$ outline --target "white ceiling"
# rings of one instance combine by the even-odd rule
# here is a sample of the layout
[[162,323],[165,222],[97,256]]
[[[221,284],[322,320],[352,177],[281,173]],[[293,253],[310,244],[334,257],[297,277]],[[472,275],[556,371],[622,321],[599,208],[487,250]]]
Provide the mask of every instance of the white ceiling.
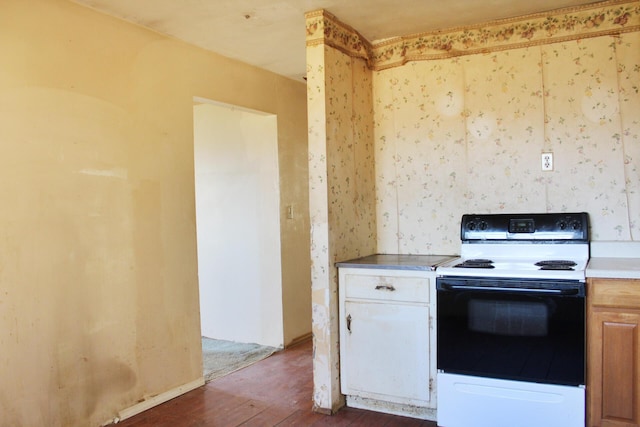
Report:
[[305,12],[321,9],[325,9],[356,30],[371,42],[395,36],[401,36],[440,29],[456,27],[590,3],[594,0],[71,0],[71,1],[143,26],[203,48],[300,81],[305,73]]

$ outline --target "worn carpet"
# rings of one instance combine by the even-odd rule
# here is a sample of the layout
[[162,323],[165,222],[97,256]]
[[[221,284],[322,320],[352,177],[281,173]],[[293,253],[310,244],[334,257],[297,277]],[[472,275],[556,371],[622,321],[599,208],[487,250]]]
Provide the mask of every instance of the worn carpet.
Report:
[[250,343],[248,344],[202,337],[202,341],[204,380],[207,382],[248,366],[269,356],[278,350],[277,348]]

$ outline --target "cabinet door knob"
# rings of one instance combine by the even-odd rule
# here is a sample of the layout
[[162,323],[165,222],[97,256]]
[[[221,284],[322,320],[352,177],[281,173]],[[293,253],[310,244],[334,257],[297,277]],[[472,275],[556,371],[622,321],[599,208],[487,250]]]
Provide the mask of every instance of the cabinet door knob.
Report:
[[388,285],[384,284],[382,285],[377,285],[375,288],[375,290],[382,290],[395,291],[395,287],[391,285]]
[[346,317],[347,327],[347,329],[350,334],[351,332],[351,322],[352,318],[350,314]]

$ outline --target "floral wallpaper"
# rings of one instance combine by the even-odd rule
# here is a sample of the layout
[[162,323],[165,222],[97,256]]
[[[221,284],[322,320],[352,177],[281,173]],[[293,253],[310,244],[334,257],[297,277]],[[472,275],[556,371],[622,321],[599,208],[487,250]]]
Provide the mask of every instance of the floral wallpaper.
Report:
[[577,42],[572,42],[546,46],[542,51],[542,61],[545,77],[543,84],[545,91],[545,127],[546,137],[556,159],[556,168],[545,183],[548,210],[577,210],[590,212],[594,240],[627,240],[631,238],[630,220],[625,183],[624,152],[619,101],[617,55],[615,51],[615,37],[601,37]]
[[627,198],[629,217],[629,226],[632,240],[640,242],[640,32],[634,32],[615,39],[612,47],[615,51],[617,66],[618,97],[620,113],[621,131],[618,135],[622,144],[623,156],[625,192]]
[[[459,221],[463,213],[586,211],[591,215],[592,240],[640,241],[640,1],[606,1],[593,6],[466,29],[457,29],[438,35],[451,37],[451,44],[441,45],[435,53],[417,42],[433,43],[436,35],[420,35],[376,47],[362,38],[357,32],[323,11],[307,14],[307,56],[313,324],[314,342],[314,406],[321,412],[335,411],[342,403],[339,382],[336,261],[374,253],[423,254],[456,254],[460,248]],[[554,170],[541,171],[541,153],[553,152]],[[461,47],[464,34],[476,41]],[[395,46],[389,58],[379,53]],[[499,36],[510,24],[514,30]]]
[[[591,213],[592,240],[640,240],[639,218],[640,116],[638,88],[640,84],[640,32],[439,60],[414,62],[402,66],[374,73],[374,94],[377,194],[378,253],[456,253],[459,249],[459,218],[465,213],[584,211]],[[540,158],[542,152],[553,152],[554,170],[546,173],[541,170]]]
[[375,197],[375,178],[372,166],[374,161],[372,87],[371,73],[365,62],[323,45],[307,48],[307,75],[308,109],[315,112],[309,116],[309,144],[311,248],[312,266],[312,328],[314,336],[314,407],[321,412],[329,412],[342,406],[343,397],[339,389],[338,284],[336,262],[374,253],[376,249]]

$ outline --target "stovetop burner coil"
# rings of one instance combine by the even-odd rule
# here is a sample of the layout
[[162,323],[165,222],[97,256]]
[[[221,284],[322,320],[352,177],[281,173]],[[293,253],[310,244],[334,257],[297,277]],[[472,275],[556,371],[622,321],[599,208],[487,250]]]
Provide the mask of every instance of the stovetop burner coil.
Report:
[[577,265],[577,263],[573,261],[567,260],[546,260],[540,261],[535,263],[535,265],[540,267],[540,270],[566,270],[573,271],[574,269],[573,267]]
[[570,271],[574,271],[574,268],[570,266],[566,265],[546,265],[540,267],[540,270],[553,270],[560,271],[558,270]]
[[492,260],[484,259],[468,259],[459,264],[458,264],[453,267],[460,268],[473,268],[490,269],[495,268]]
[[578,264],[576,262],[568,260],[544,260],[535,263],[536,266],[555,265],[563,265],[571,267],[575,266]]

